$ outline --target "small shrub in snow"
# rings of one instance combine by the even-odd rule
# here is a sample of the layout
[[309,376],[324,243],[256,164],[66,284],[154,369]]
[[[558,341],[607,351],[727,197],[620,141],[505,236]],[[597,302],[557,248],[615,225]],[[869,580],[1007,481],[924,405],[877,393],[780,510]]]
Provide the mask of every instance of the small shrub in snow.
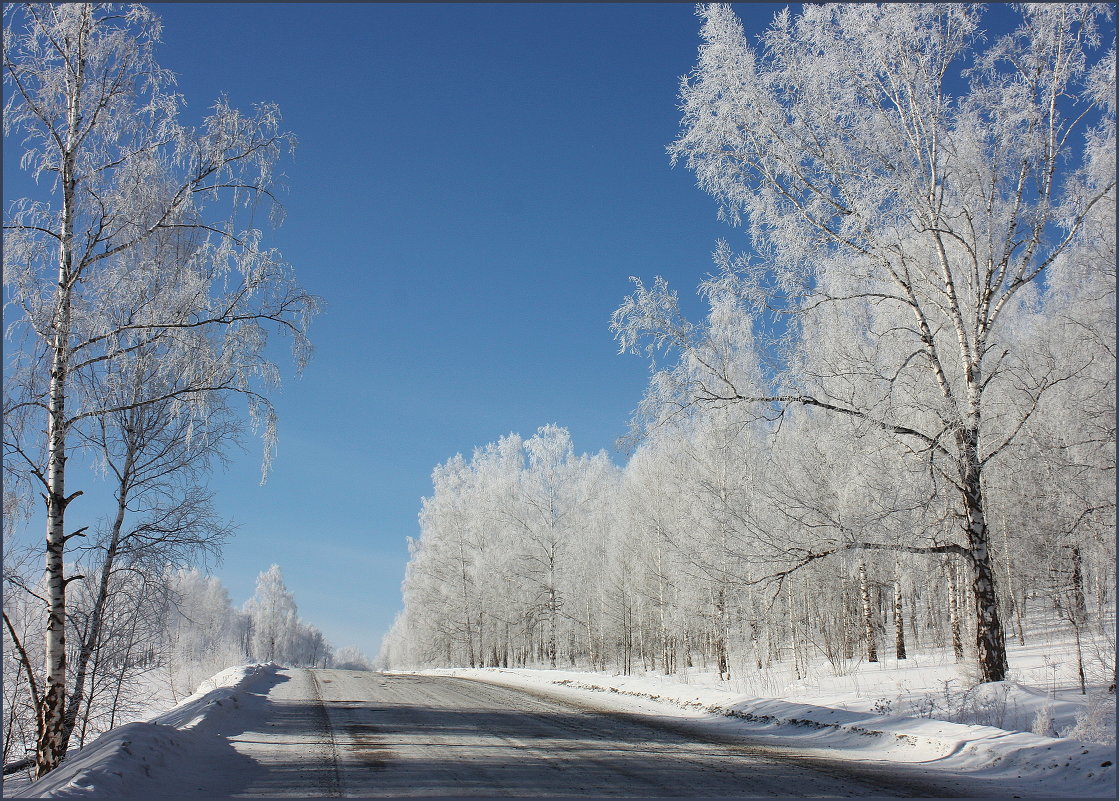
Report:
[[1116,742],[1115,728],[1116,724],[1116,711],[1115,696],[1107,692],[1097,692],[1089,695],[1088,702],[1084,710],[1078,714],[1074,725],[1062,734],[1066,737],[1113,746]]
[[954,721],[961,707],[961,695],[954,686],[958,682],[954,679],[942,679],[940,692],[926,694],[923,717]]
[[1047,701],[1046,704],[1038,709],[1031,727],[1032,733],[1043,736],[1056,736],[1051,704]]
[[1012,697],[1014,685],[1008,682],[983,683],[960,690],[955,679],[941,680],[942,687],[938,692],[928,693],[922,698],[912,703],[912,714],[917,717],[935,719],[971,725],[983,725],[1001,728],[1018,728],[1029,722],[1028,716],[1022,721],[1023,714]]
[[894,699],[886,697],[880,698],[875,701],[872,710],[877,714],[884,715],[888,715],[892,713]]
[[991,726],[999,728],[1006,728],[1014,725],[1018,706],[1010,699],[1011,686],[1008,682],[983,683],[970,688],[964,692],[960,712],[956,722]]

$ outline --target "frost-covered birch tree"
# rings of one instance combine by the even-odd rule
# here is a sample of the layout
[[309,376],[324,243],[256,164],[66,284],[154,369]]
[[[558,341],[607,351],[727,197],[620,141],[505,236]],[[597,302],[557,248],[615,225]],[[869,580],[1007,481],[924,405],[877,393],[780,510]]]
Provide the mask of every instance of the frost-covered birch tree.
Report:
[[298,611],[292,594],[285,585],[280,567],[275,564],[258,576],[254,596],[246,602],[244,611],[248,614],[251,622],[251,654],[256,660],[264,662],[282,662],[290,659],[297,630]]
[[578,531],[610,471],[605,454],[575,456],[569,431],[556,425],[540,427],[534,436],[524,441],[525,464],[518,486],[518,505],[509,511],[516,538],[515,550],[520,560],[520,574],[531,591],[533,613],[541,617],[545,630],[543,645],[549,667],[556,668],[559,651],[561,619],[571,617],[565,609],[574,595],[570,582]]
[[[700,187],[714,196],[728,222],[745,225],[756,259],[733,258],[725,246],[719,250],[725,278],[761,316],[782,316],[771,379],[765,387],[742,386],[710,369],[687,402],[752,404],[763,415],[779,415],[790,406],[804,406],[877,431],[894,441],[898,454],[924,463],[932,481],[954,495],[958,530],[951,540],[922,548],[962,554],[968,566],[975,607],[977,657],[982,681],[1005,679],[1007,667],[994,569],[985,482],[1050,390],[1080,373],[1085,364],[1038,364],[1028,343],[1015,339],[1013,322],[1031,289],[1044,293],[1046,275],[1070,252],[1097,208],[1114,202],[1114,174],[1098,167],[1114,150],[1114,48],[1101,47],[1098,23],[1111,12],[1105,5],[1034,5],[1020,7],[1017,28],[987,41],[981,27],[983,7],[960,4],[821,5],[779,14],[756,47],[749,45],[731,8],[713,3],[698,10],[704,21],[698,65],[681,83],[682,131],[668,151],[696,173]],[[624,349],[647,335],[660,339],[676,330],[668,287],[657,285],[630,298],[614,319]],[[861,337],[826,355],[809,334],[825,316],[868,322]],[[1107,266],[1095,259],[1086,269],[1097,272]]]
[[162,369],[179,371],[173,391],[130,400],[128,409],[176,399],[183,413],[202,420],[214,395],[240,394],[265,433],[266,466],[274,438],[275,418],[263,389],[278,373],[264,351],[270,328],[291,335],[298,365],[310,354],[304,331],[317,302],[296,284],[291,270],[245,217],[273,199],[273,165],[294,140],[281,129],[278,109],[265,103],[246,116],[219,99],[198,128],[179,122],[180,97],[172,92],[173,77],[156,63],[152,52],[161,32],[158,19],[143,5],[16,4],[5,8],[4,76],[9,92],[4,117],[5,135],[24,149],[22,164],[43,188],[40,197],[16,200],[5,214],[4,270],[9,314],[9,376],[5,396],[5,468],[19,485],[42,494],[46,503],[45,553],[48,609],[44,677],[38,689],[38,775],[51,771],[65,754],[66,588],[65,554],[68,542],[84,533],[67,525],[67,509],[82,492],[67,486],[67,461],[76,451],[76,431],[122,409],[104,389],[112,383],[112,364],[143,348],[160,353]]

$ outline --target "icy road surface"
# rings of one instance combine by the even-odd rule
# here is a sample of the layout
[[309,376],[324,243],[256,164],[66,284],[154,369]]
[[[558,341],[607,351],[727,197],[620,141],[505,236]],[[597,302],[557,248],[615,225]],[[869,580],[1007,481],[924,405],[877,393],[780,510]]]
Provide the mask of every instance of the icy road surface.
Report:
[[[440,676],[388,675],[349,670],[280,670],[251,716],[254,724],[228,737],[236,753],[227,767],[219,760],[206,760],[204,790],[232,796],[402,796],[415,795],[542,796],[916,796],[935,797],[976,795],[975,789],[954,781],[934,783],[903,766],[863,763],[841,763],[697,730],[685,721],[601,710],[573,702],[465,679]],[[172,794],[190,794],[195,788],[179,785]]]

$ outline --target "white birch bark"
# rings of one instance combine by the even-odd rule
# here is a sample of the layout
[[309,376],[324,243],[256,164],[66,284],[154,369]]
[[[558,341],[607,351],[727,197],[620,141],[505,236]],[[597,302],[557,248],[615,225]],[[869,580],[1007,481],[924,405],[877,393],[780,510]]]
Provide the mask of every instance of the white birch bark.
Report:
[[860,593],[865,650],[867,661],[873,663],[878,661],[874,615],[871,601],[865,561],[860,559],[858,566],[859,589]]

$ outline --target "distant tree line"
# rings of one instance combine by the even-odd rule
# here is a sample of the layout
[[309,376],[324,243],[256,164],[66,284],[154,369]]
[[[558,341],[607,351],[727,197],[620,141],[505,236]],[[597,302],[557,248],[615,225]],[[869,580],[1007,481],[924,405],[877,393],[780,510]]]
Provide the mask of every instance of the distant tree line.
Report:
[[[70,643],[72,661],[84,672],[82,693],[76,691],[76,679],[67,690],[68,714],[73,716],[72,748],[80,748],[102,733],[156,705],[177,702],[194,692],[205,679],[228,667],[247,663],[274,662],[290,667],[338,667],[370,670],[369,660],[352,647],[335,650],[318,628],[300,618],[293,595],[286,587],[279,567],[275,564],[259,575],[254,595],[239,609],[233,606],[228,591],[218,579],[195,568],[167,570],[157,576],[136,571],[114,575],[106,609],[100,611],[102,633],[91,648],[88,643],[93,605],[97,602],[90,593],[74,592],[70,599]],[[27,667],[41,657],[42,641],[35,636],[40,612],[31,592],[6,598],[6,612],[12,628],[4,636],[3,690],[4,726],[3,760],[7,769],[25,762],[36,741],[35,706],[27,679]]]
[[[975,633],[964,561],[958,552],[895,549],[915,536],[950,542],[951,517],[912,486],[901,496],[888,459],[847,430],[851,451],[830,455],[842,429],[812,413],[792,414],[763,428],[739,406],[730,406],[652,435],[620,469],[603,454],[576,456],[567,430],[549,425],[527,439],[512,434],[477,450],[469,460],[458,456],[435,469],[433,494],[425,499],[403,586],[404,607],[384,641],[379,660],[389,667],[546,667],[676,674],[692,667],[730,676],[783,663],[800,679],[821,659],[841,675],[860,662],[905,658],[913,652],[948,648],[977,680]],[[991,555],[999,570],[998,598],[1008,611],[1007,635],[1020,645],[1052,624],[1083,637],[1079,668],[1084,683],[1114,683],[1114,659],[1107,635],[1114,623],[1115,543],[1109,514],[1084,513],[1113,494],[1107,472],[1064,493],[1049,489],[1046,502],[1064,512],[1042,516],[1027,505],[1039,476],[1061,472],[1063,461],[1045,449],[998,496],[991,510],[1000,530]]]

